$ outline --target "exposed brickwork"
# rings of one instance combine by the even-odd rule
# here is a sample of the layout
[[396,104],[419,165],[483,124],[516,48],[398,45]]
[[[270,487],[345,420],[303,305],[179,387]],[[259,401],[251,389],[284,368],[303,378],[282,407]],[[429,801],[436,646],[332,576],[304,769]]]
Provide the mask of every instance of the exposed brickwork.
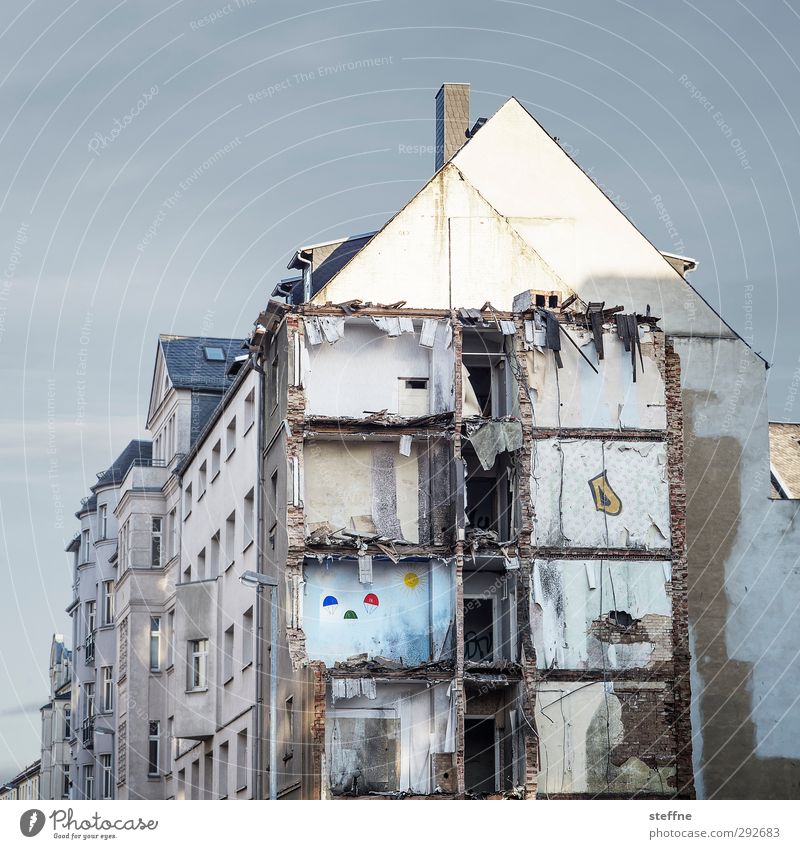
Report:
[[523,696],[525,755],[525,793],[532,798],[536,796],[539,767],[539,749],[535,726],[536,687],[538,679],[537,661],[530,621],[530,593],[533,552],[532,540],[534,523],[534,507],[531,495],[531,470],[533,443],[533,413],[529,390],[525,346],[524,319],[518,316],[514,318],[516,330],[513,340],[516,366],[514,370],[517,387],[517,398],[523,434],[523,446],[516,454],[516,474],[517,498],[520,514],[520,528],[518,542],[520,566],[517,583],[517,619],[520,659],[523,677]]
[[310,779],[311,799],[321,799],[323,792],[322,782],[325,745],[326,700],[327,682],[324,664],[320,662],[311,662],[309,666],[313,677],[311,721],[311,740],[312,748],[311,763],[312,767]]
[[665,340],[665,384],[668,434],[667,449],[672,541],[672,590],[673,658],[675,673],[673,685],[674,712],[672,726],[677,750],[676,769],[676,792],[678,796],[690,798],[695,797],[692,757],[692,747],[689,630],[688,615],[688,561],[686,539],[686,494],[684,472],[684,440],[683,415],[680,380],[681,371],[680,360],[670,340]]
[[[456,770],[455,791],[458,798],[464,798],[466,786],[465,781],[464,734],[465,726],[466,698],[463,679],[464,669],[463,584],[464,542],[457,538],[454,542],[455,562],[455,627],[456,671],[454,685],[456,693],[456,745],[455,764]],[[454,384],[455,390],[454,411],[453,463],[461,463],[462,451],[461,429],[463,410],[462,356],[463,344],[462,328],[454,310],[450,317],[453,330],[452,346],[454,353]],[[456,516],[455,527],[464,529],[463,516]],[[463,534],[457,531],[457,537]],[[457,512],[459,508],[458,502],[456,508]]]

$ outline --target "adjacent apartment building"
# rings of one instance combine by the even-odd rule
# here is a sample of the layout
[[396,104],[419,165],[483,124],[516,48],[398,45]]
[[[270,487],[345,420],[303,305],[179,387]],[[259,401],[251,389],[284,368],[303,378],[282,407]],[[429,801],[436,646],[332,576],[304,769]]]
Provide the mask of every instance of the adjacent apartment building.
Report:
[[132,465],[122,479],[116,517],[120,528],[117,566],[118,702],[116,781],[118,798],[252,798],[255,791],[253,740],[257,739],[255,657],[255,594],[237,581],[243,570],[256,570],[256,493],[258,486],[258,429],[254,426],[261,402],[260,381],[241,339],[162,336],[157,349],[147,428],[152,437],[152,457],[148,463]]
[[124,475],[130,467],[142,467],[150,462],[150,443],[133,439],[109,468],[102,472],[76,515],[82,525],[80,531],[66,549],[73,554],[73,599],[67,610],[72,619],[72,639],[73,645],[71,701],[71,797],[79,799],[115,799],[114,739],[117,727],[117,636],[115,607],[118,551],[118,524],[115,514]]
[[41,749],[39,791],[39,799],[69,799],[71,788],[71,764],[70,741],[72,737],[72,679],[71,675],[72,653],[65,645],[63,635],[54,635],[51,645],[49,668],[50,694],[48,702],[41,707]]

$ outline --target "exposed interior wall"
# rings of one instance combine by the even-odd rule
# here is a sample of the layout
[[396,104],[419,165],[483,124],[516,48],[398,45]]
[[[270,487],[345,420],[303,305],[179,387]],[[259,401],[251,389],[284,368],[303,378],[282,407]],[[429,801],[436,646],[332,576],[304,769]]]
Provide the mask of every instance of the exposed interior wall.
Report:
[[371,525],[381,535],[419,542],[419,489],[418,448],[412,443],[409,456],[400,455],[399,442],[350,442],[317,440],[304,447],[304,497],[306,526],[309,530],[322,523],[329,523],[334,530],[360,528]]
[[543,439],[534,441],[531,489],[535,512],[534,533],[536,544],[542,546],[604,547],[660,549],[668,548],[670,542],[668,486],[666,472],[666,448],[660,442],[587,439]]
[[539,668],[608,670],[649,669],[660,663],[668,662],[672,656],[672,617],[669,561],[553,560],[537,559],[534,563],[531,620]]
[[674,741],[665,717],[669,708],[669,689],[664,683],[644,681],[614,682],[546,682],[537,687],[536,726],[540,736],[541,758],[539,794],[646,794],[670,795],[675,786]]
[[326,720],[326,749],[329,758],[325,785],[331,795],[377,792],[402,791],[424,794],[433,792],[433,761],[435,753],[452,752],[454,748],[453,703],[449,684],[376,683],[374,697],[329,698]]
[[402,560],[397,564],[372,558],[370,581],[360,581],[358,560],[325,558],[322,564],[308,557],[305,567],[305,592],[303,620],[307,652],[310,659],[323,661],[329,667],[352,656],[364,653],[370,658],[383,657],[411,666],[450,656],[450,633],[453,614],[452,585],[452,564],[442,560]]
[[[394,336],[376,326],[368,319],[341,319],[340,323],[343,336],[333,343],[315,336],[318,344],[312,344],[306,334],[303,379],[306,395],[306,415],[317,416],[363,418],[366,412],[386,411],[396,415],[409,415],[404,404],[405,381],[414,378],[427,381],[427,402],[417,415],[442,413],[453,410],[453,352],[449,345],[444,321],[437,322],[432,347],[420,345],[422,321],[414,322],[414,332],[404,332]],[[381,363],[380,369],[375,368],[376,361]]]
[[646,325],[638,327],[644,368],[637,358],[635,383],[630,353],[625,352],[623,342],[614,330],[608,329],[603,332],[604,359],[599,361],[591,332],[580,328],[569,328],[565,330],[599,371],[595,372],[577,349],[567,342],[562,344],[560,352],[563,368],[557,368],[552,350],[535,348],[529,351],[527,360],[529,385],[533,391],[533,411],[535,426],[546,428],[565,427],[625,429],[662,429],[666,427],[664,385],[660,361],[663,357],[663,335],[653,332]]

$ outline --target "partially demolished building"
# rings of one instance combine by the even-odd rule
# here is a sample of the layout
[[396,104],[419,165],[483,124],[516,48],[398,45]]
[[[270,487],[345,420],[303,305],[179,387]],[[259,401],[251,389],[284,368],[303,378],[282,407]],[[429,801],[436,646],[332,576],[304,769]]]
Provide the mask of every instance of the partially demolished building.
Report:
[[687,606],[679,364],[656,319],[551,290],[527,290],[514,299],[511,311],[484,305],[443,310],[371,303],[269,303],[252,341],[269,379],[265,466],[268,563],[286,591],[281,632],[287,635],[278,700],[309,717],[296,740],[282,740],[279,748],[297,758],[301,794],[315,798],[374,794],[515,796],[693,795],[686,616],[672,613]]

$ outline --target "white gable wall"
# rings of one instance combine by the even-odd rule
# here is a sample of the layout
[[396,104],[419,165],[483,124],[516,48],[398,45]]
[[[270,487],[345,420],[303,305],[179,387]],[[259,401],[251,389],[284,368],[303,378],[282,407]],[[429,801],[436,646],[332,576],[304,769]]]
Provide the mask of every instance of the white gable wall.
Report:
[[516,230],[582,299],[624,305],[626,310],[644,313],[649,303],[653,314],[661,317],[665,332],[732,335],[723,323],[659,253],[618,210],[515,99],[510,99],[455,156],[452,162],[502,216],[506,217]]

